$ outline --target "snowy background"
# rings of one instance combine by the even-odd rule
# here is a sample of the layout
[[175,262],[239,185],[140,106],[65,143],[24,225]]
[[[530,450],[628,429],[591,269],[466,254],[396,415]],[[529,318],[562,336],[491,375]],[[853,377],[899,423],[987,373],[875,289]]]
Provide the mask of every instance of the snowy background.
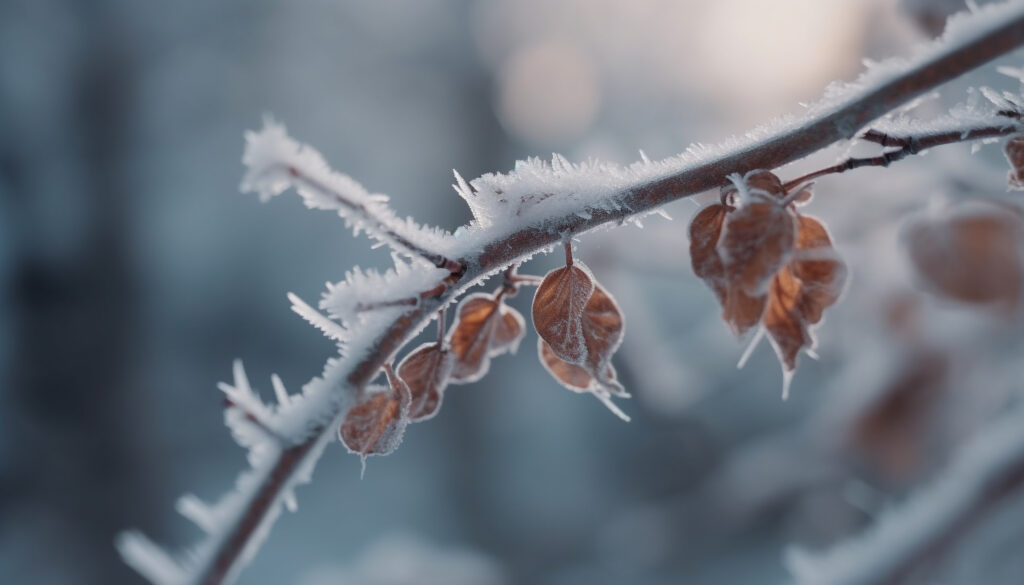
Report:
[[[114,534],[133,525],[171,546],[191,543],[198,534],[172,507],[183,491],[214,499],[230,487],[245,458],[224,427],[218,381],[229,380],[232,358],[243,358],[253,382],[268,391],[271,371],[295,389],[319,371],[333,346],[289,310],[286,291],[311,300],[352,266],[387,266],[387,253],[350,236],[333,214],[306,211],[295,196],[264,204],[238,193],[243,133],[269,112],[368,189],[389,194],[398,213],[453,230],[470,215],[451,187],[453,167],[467,178],[510,168],[516,159],[558,151],[574,161],[594,157],[621,163],[673,155],[693,142],[712,143],[812,101],[830,80],[854,78],[863,60],[903,54],[930,36],[956,1],[718,0],[711,2],[656,0],[328,0],[143,3],[124,0],[3,0],[0,20],[0,583],[73,584],[142,583],[116,556]],[[818,331],[820,361],[802,359],[789,402],[780,401],[780,367],[765,343],[742,372],[734,368],[743,348],[729,336],[712,294],[688,270],[686,225],[696,207],[688,200],[668,206],[671,217],[584,238],[580,254],[625,310],[628,330],[615,364],[635,398],[623,405],[634,421],[625,425],[595,401],[557,387],[534,358],[532,332],[517,356],[497,359],[481,383],[452,389],[438,418],[410,429],[395,455],[371,460],[361,481],[359,459],[329,447],[310,486],[299,489],[299,513],[284,516],[240,582],[253,585],[429,584],[784,583],[787,546],[823,547],[849,537],[943,467],[953,450],[1022,393],[1021,318],[942,303],[920,294],[899,246],[899,226],[916,210],[964,196],[1003,196],[1006,168],[998,147],[951,146],[885,170],[867,169],[822,180],[808,212],[827,222],[854,275],[846,295]],[[969,533],[937,568],[943,584],[1019,585],[1024,574],[1024,498],[1017,497]],[[927,116],[964,99],[971,84],[1016,91],[1017,82],[989,68],[949,86],[918,109]],[[786,178],[834,162],[838,148],[780,173]],[[537,259],[523,271],[544,274],[558,259]],[[512,301],[526,313],[530,294]],[[1020,51],[1002,62],[1021,67]]]

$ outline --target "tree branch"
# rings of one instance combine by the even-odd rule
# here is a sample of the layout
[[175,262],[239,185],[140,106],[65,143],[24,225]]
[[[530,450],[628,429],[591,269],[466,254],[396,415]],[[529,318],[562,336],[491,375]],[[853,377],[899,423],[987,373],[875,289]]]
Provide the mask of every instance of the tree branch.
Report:
[[390,244],[414,256],[421,257],[437,267],[446,269],[453,273],[460,273],[464,267],[459,263],[446,257],[442,253],[429,249],[425,244],[414,242],[412,236],[404,234],[391,225],[387,218],[380,217],[365,204],[347,197],[344,193],[327,185],[325,182],[307,174],[295,166],[288,166],[288,172],[298,185],[313,189],[330,196],[340,208],[347,209],[349,213],[355,215],[368,224],[371,231],[378,231],[383,234]]
[[425,229],[408,220],[401,221],[387,205],[387,196],[372,194],[349,176],[331,171],[320,153],[311,148],[304,147],[286,135],[283,128],[267,118],[263,137],[252,133],[247,134],[248,146],[242,161],[249,167],[240,185],[243,191],[256,191],[264,201],[281,193],[290,185],[294,186],[309,208],[334,210],[351,225],[356,233],[363,230],[395,249],[414,257],[421,258],[452,273],[461,273],[464,267],[431,245],[441,233]]
[[[315,402],[304,405],[305,438],[286,448],[273,450],[238,487],[236,509],[224,531],[210,535],[187,569],[160,571],[153,568],[181,567],[138,536],[123,537],[118,544],[128,561],[158,584],[222,585],[231,581],[258,546],[289,492],[309,474],[320,452],[351,405],[354,395],[377,376],[384,365],[442,309],[479,281],[571,237],[609,223],[619,223],[670,202],[720,186],[728,175],[756,169],[772,169],[804,157],[843,139],[853,138],[864,125],[931,89],[1024,44],[1024,4],[985,9],[986,19],[972,23],[925,51],[904,68],[870,71],[843,99],[819,105],[801,119],[794,119],[767,135],[746,139],[741,145],[697,163],[686,163],[656,179],[639,182],[607,195],[601,201],[540,218],[508,232],[478,233],[477,244],[451,261],[443,254],[408,245],[387,232],[382,237],[456,274],[452,285],[437,297],[429,297],[389,321],[373,321],[374,330],[366,331],[366,349],[355,356],[329,362],[322,376],[309,384],[302,399]],[[258,188],[265,196],[281,191],[280,176],[270,189]],[[537,193],[538,201],[550,195]]]

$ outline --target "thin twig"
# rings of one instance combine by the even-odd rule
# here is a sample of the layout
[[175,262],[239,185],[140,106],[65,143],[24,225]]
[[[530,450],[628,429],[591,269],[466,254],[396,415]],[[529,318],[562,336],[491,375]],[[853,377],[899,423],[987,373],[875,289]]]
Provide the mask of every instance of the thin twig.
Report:
[[426,291],[421,292],[415,297],[411,297],[373,302],[369,303],[357,303],[354,309],[358,312],[362,312],[402,306],[415,306],[420,303],[423,299],[439,297],[448,287],[447,282],[443,282]]
[[360,215],[363,220],[373,224],[375,230],[385,234],[393,243],[411,254],[425,259],[437,267],[445,269],[454,274],[459,274],[466,268],[460,262],[447,258],[444,254],[429,249],[425,246],[414,242],[404,235],[392,230],[386,223],[375,216],[365,205],[349,200],[336,190],[331,188],[320,181],[304,174],[291,165],[287,170],[294,180],[320,192],[330,194],[338,204]]
[[987,138],[1003,136],[1024,132],[1024,126],[1017,124],[1002,124],[1004,125],[989,126],[916,136],[894,136],[875,130],[869,130],[860,138],[884,147],[896,147],[895,150],[886,151],[875,157],[850,158],[840,163],[798,177],[784,184],[783,189],[788,192],[809,181],[825,175],[841,173],[858,168],[872,166],[885,167],[908,156],[920,153],[928,149],[938,146]]
[[543,277],[535,275],[518,274],[514,274],[507,277],[508,281],[516,285],[539,286],[543,281]]
[[438,311],[437,322],[437,345],[443,349],[447,325],[446,324],[446,309],[444,308]]

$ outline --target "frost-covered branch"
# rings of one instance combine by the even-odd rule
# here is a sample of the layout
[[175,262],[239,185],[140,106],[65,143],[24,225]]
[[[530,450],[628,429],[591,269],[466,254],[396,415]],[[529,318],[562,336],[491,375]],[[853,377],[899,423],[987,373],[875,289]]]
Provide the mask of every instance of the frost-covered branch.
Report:
[[256,191],[264,201],[281,193],[290,186],[295,188],[310,209],[335,210],[357,234],[362,231],[404,253],[424,259],[436,266],[456,273],[461,272],[462,266],[444,255],[435,248],[437,240],[446,236],[439,230],[425,229],[410,219],[400,220],[387,205],[388,196],[369,193],[364,187],[347,175],[331,171],[323,157],[313,148],[302,145],[288,137],[283,127],[268,120],[259,140],[253,133],[248,133],[249,143],[243,161],[248,169],[241,185],[242,191]]
[[798,585],[897,585],[904,582],[929,561],[935,561],[994,507],[1011,497],[1024,494],[1024,409],[1019,408],[994,423],[961,449],[944,473],[931,484],[921,489],[898,508],[886,513],[861,535],[821,553],[814,553],[799,549],[789,550],[787,563]]
[[290,139],[281,126],[269,123],[262,132],[248,134],[244,161],[249,168],[242,187],[268,198],[293,185],[309,207],[335,210],[358,231],[363,230],[402,253],[386,273],[351,271],[343,282],[330,286],[319,306],[326,315],[294,297],[293,308],[339,344],[339,356],[328,361],[322,374],[305,385],[300,394],[290,395],[275,381],[278,405],[267,406],[236,376],[234,403],[244,402],[261,424],[229,407],[226,420],[239,442],[248,448],[252,468],[240,476],[236,490],[211,507],[190,497],[180,506],[208,535],[190,552],[172,557],[135,532],[120,536],[117,544],[126,561],[157,585],[216,585],[231,582],[257,549],[283,505],[294,507],[293,488],[308,480],[318,457],[362,392],[405,345],[445,308],[476,284],[566,240],[595,228],[633,221],[667,203],[721,186],[729,175],[776,168],[858,134],[869,123],[931,89],[1024,44],[1024,2],[1013,2],[955,18],[941,41],[922,48],[911,58],[875,65],[853,84],[831,87],[824,98],[800,116],[786,118],[716,147],[692,147],[680,156],[657,162],[644,160],[627,167],[595,163],[575,165],[556,155],[549,165],[535,159],[521,162],[509,174],[489,174],[467,183],[458,176],[456,189],[472,209],[475,221],[451,234],[397,219],[382,197],[369,193],[349,177],[331,171],[317,152]]

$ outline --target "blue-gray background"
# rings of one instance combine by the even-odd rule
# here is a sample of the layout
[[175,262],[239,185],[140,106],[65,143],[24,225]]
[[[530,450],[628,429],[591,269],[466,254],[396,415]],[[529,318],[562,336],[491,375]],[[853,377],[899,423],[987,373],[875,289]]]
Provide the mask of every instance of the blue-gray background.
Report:
[[[450,186],[453,167],[466,177],[508,169],[517,158],[560,152],[577,161],[591,156],[621,162],[672,155],[694,141],[714,142],[813,100],[830,80],[855,76],[863,59],[901,54],[930,35],[954,2],[574,0],[245,1],[3,0],[0,4],[0,566],[0,583],[37,585],[140,583],[116,556],[111,542],[118,531],[135,526],[174,548],[194,542],[198,531],[173,512],[173,500],[184,491],[212,500],[230,488],[245,459],[223,426],[218,381],[229,379],[231,360],[242,358],[255,384],[267,391],[273,371],[293,390],[319,371],[333,346],[288,310],[288,290],[310,301],[353,265],[386,266],[387,255],[348,233],[333,214],[308,211],[291,195],[264,205],[237,192],[243,135],[269,113],[372,191],[388,193],[398,211],[453,230],[469,216]],[[826,546],[866,525],[876,509],[928,476],[1008,389],[959,374],[995,396],[956,416],[929,414],[927,440],[899,435],[875,441],[855,422],[830,426],[820,421],[855,419],[857,391],[900,384],[856,377],[878,359],[857,352],[889,342],[879,316],[893,280],[911,282],[891,245],[897,214],[940,194],[1002,190],[1003,164],[995,147],[971,157],[961,148],[901,167],[828,180],[810,210],[830,223],[857,276],[842,305],[820,331],[822,360],[803,360],[790,401],[781,402],[779,367],[765,344],[742,373],[732,367],[742,350],[719,323],[713,297],[687,270],[685,225],[695,206],[681,201],[668,209],[676,220],[649,219],[643,232],[630,227],[584,239],[582,255],[623,306],[629,324],[618,367],[636,398],[623,406],[635,419],[624,425],[591,399],[564,391],[536,363],[532,333],[516,356],[498,359],[484,381],[452,389],[438,418],[411,428],[397,454],[371,461],[361,481],[358,460],[332,445],[300,498],[299,512],[283,516],[241,582],[249,584],[424,583],[433,570],[443,583],[770,583],[784,580],[783,551],[787,545]],[[1022,538],[1020,530],[989,528],[944,571],[948,583],[971,582],[983,565],[987,583],[1007,583],[1024,568],[997,551]],[[940,395],[957,408],[966,403],[956,386]],[[914,444],[911,455],[886,451],[900,440]],[[1013,87],[991,71],[973,80]],[[543,257],[526,270],[542,274],[554,261]],[[953,86],[950,101],[964,99],[963,86]],[[927,306],[931,318],[952,308]]]

